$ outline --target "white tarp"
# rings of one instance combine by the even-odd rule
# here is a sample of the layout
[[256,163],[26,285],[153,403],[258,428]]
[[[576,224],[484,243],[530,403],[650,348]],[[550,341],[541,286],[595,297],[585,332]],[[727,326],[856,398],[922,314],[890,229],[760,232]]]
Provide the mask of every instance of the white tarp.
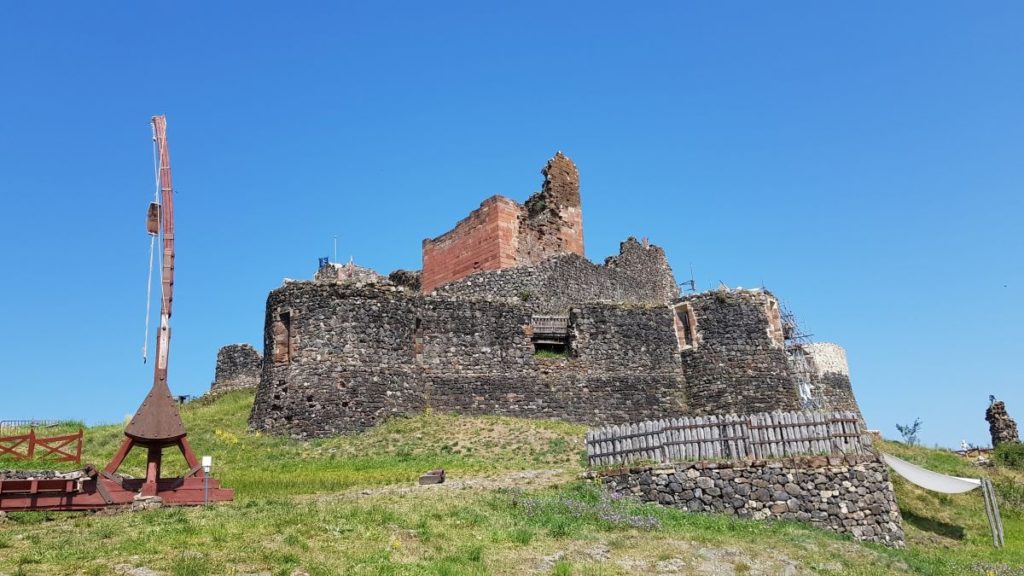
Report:
[[981,480],[977,479],[948,476],[931,471],[915,465],[891,455],[882,453],[883,459],[894,471],[914,484],[923,488],[942,493],[953,494],[967,492],[981,486]]

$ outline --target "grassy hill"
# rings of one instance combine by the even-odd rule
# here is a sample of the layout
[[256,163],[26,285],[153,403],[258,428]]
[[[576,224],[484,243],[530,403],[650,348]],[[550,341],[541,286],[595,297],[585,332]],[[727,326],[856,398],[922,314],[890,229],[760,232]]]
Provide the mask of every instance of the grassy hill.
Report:
[[[394,420],[362,434],[307,442],[250,433],[245,428],[253,394],[237,392],[188,404],[182,412],[196,453],[213,455],[216,477],[236,491],[236,502],[204,508],[166,508],[138,513],[17,513],[0,524],[0,575],[105,574],[229,575],[234,574],[599,574],[1024,574],[1024,475],[999,468],[978,469],[952,453],[885,443],[882,449],[941,472],[964,476],[991,475],[1002,498],[1007,548],[992,549],[980,493],[954,496],[930,494],[894,477],[908,538],[906,551],[866,545],[794,523],[758,523],[610,500],[577,476],[583,469],[583,427],[559,422],[430,414]],[[100,426],[86,430],[85,461],[105,464],[122,438],[121,426]],[[449,481],[441,486],[415,487],[416,476],[438,466],[448,470]],[[0,468],[51,468],[44,463],[0,461]],[[121,471],[142,476],[141,452]],[[185,470],[184,461],[165,462],[165,475]]]

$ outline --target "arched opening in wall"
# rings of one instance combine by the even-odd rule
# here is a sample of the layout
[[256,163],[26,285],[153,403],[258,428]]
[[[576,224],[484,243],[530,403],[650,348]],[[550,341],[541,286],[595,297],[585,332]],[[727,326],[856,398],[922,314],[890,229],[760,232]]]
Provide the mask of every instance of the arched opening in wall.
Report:
[[531,319],[532,334],[531,339],[535,358],[562,359],[569,357],[569,320],[568,315],[534,315]]

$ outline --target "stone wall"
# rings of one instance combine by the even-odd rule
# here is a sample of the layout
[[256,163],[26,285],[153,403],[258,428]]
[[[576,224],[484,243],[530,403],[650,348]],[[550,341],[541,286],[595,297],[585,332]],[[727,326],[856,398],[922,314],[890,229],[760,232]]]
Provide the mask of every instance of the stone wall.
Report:
[[774,519],[802,521],[858,539],[896,547],[904,547],[902,521],[886,465],[873,455],[836,457],[804,457],[774,461],[699,462],[652,467],[623,469],[594,473],[608,490],[614,493],[689,511],[720,513],[755,519]]
[[845,349],[833,343],[794,343],[786,348],[790,373],[801,392],[801,402],[805,409],[811,409],[827,411],[850,411],[860,415],[860,411],[853,392],[848,370]]
[[332,282],[361,284],[379,283],[385,278],[372,269],[357,265],[351,261],[345,264],[329,262],[319,268],[314,277],[314,281],[321,282]]
[[414,293],[392,285],[360,286],[292,281],[268,296],[265,336],[266,359],[250,423],[255,428],[303,437],[322,436],[363,429],[394,415],[415,413],[427,408],[471,414],[498,414],[561,419],[591,424],[610,423],[675,415],[685,411],[684,381],[675,348],[671,312],[666,306],[624,308],[606,304],[584,304],[570,309],[566,358],[536,357],[531,328],[532,309],[524,302],[456,300]]
[[453,229],[439,237],[423,241],[423,265],[421,278],[422,290],[428,292],[441,285],[477,272],[511,267],[517,265],[518,234],[520,214],[522,207],[512,200],[501,196],[494,196],[481,203],[480,207],[456,225]]
[[399,269],[391,272],[388,276],[388,280],[394,285],[404,287],[411,290],[417,291],[421,291],[421,272],[417,270],[407,270]]
[[578,170],[572,161],[559,152],[550,160],[542,171],[544,182],[541,191],[531,196],[523,205],[503,196],[494,196],[486,200],[451,230],[438,237],[423,240],[422,290],[428,293],[440,286],[478,272],[538,264],[552,256],[567,254],[583,255],[584,251]]
[[[690,337],[677,334],[689,406],[693,414],[745,414],[778,410],[793,411],[801,408],[797,386],[789,372],[788,359],[784,348],[777,300],[764,290],[717,290],[686,297],[673,305],[677,318],[688,317]],[[687,322],[680,319],[677,329]]]
[[[600,268],[574,255],[550,259],[542,265],[477,275],[428,295],[387,281],[365,285],[331,282],[289,282],[268,296],[262,376],[250,423],[255,428],[304,437],[366,429],[391,416],[418,412],[428,407],[471,414],[495,414],[562,419],[589,424],[619,423],[684,415],[740,414],[801,409],[799,386],[802,381],[783,345],[774,296],[761,290],[723,290],[690,296],[668,305],[577,303],[594,295],[571,281],[574,274],[606,274],[592,284],[610,292],[614,277],[638,262],[665,262],[659,250],[630,240],[624,243],[621,257]],[[841,362],[841,348],[808,346],[803,374],[819,400],[807,409],[858,410]],[[568,329],[555,349],[565,352],[550,358],[535,353],[550,344],[533,333],[533,316],[550,311],[550,302],[567,317]],[[647,298],[659,288],[621,280],[620,298]],[[517,290],[531,290],[539,298],[511,296]],[[812,360],[821,356],[825,372]],[[505,297],[483,297],[496,290]]]
[[801,345],[809,355],[814,369],[812,376],[813,393],[819,400],[819,406],[821,410],[830,411],[850,411],[860,415],[861,413],[852,390],[845,349],[833,343],[812,343]]
[[620,244],[619,254],[606,259],[603,265],[594,264],[582,256],[571,254],[552,257],[535,266],[523,266],[475,274],[438,288],[436,293],[446,297],[462,299],[501,299],[522,301],[539,312],[564,312],[574,304],[589,302],[611,302],[629,304],[663,305],[679,296],[679,289],[662,248],[629,238]]
[[233,344],[222,347],[218,352],[215,371],[215,378],[211,386],[211,392],[220,392],[230,390],[246,388],[257,388],[261,375],[262,357],[258,351],[249,344]]

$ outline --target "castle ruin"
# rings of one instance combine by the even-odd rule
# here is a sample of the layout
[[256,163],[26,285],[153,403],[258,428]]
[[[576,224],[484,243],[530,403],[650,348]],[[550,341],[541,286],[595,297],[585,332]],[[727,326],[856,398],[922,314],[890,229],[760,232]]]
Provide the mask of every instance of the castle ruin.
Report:
[[578,170],[571,160],[559,152],[545,165],[542,189],[521,204],[499,195],[490,198],[446,234],[423,241],[423,271],[396,271],[387,277],[357,267],[324,262],[312,281],[288,281],[267,297],[261,373],[250,424],[253,428],[300,437],[317,437],[364,429],[388,418],[432,409],[469,414],[497,414],[601,424],[692,414],[749,413],[807,408],[859,412],[850,384],[844,351],[834,344],[800,342],[788,335],[777,298],[767,290],[724,289],[682,296],[663,249],[632,237],[621,243],[618,254],[597,265],[585,258]]

